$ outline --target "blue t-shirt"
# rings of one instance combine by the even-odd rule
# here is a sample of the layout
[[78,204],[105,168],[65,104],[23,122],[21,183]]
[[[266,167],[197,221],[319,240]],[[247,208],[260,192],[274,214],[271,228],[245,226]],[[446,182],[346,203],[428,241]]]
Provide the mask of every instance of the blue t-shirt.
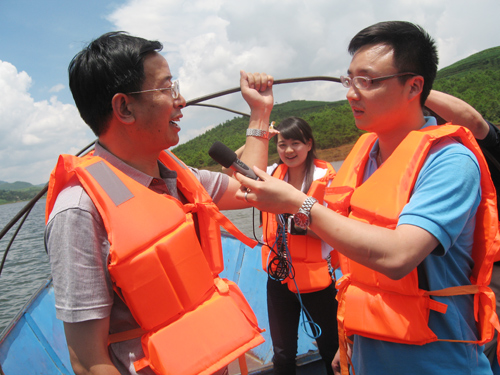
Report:
[[[409,202],[402,211],[397,225],[406,224],[418,226],[428,231],[439,240],[440,244],[418,267],[420,288],[428,290],[437,290],[449,287],[470,284],[469,278],[473,265],[471,254],[475,224],[475,214],[481,198],[479,165],[473,153],[460,143],[450,138],[446,138],[433,145],[419,174]],[[418,374],[491,374],[490,366],[481,346],[468,343],[435,342],[420,346],[394,343],[355,336],[352,361],[356,373],[366,375],[379,374],[383,375]],[[440,339],[466,340],[476,340],[478,335],[473,314],[473,295],[448,297],[431,297],[448,304],[446,315],[431,310],[429,320],[429,326]],[[376,156],[378,149],[378,141],[374,144],[364,175],[365,180],[377,169]],[[429,118],[425,126],[435,125],[434,118]]]

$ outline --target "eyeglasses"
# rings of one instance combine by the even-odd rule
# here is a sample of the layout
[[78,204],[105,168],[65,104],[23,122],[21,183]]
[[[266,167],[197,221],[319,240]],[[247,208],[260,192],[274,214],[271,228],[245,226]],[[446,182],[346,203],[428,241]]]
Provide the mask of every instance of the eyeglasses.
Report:
[[171,94],[173,99],[177,99],[178,98],[180,94],[180,89],[179,82],[180,81],[177,80],[173,81],[171,86],[166,88],[151,89],[139,91],[131,92],[127,93],[127,95],[138,94],[148,92],[160,91],[171,90]]
[[340,79],[341,82],[344,87],[349,88],[354,84],[355,87],[362,90],[370,88],[373,83],[397,77],[408,75],[417,76],[417,74],[409,72],[399,73],[391,75],[375,78],[371,78],[363,76],[349,77],[341,76]]

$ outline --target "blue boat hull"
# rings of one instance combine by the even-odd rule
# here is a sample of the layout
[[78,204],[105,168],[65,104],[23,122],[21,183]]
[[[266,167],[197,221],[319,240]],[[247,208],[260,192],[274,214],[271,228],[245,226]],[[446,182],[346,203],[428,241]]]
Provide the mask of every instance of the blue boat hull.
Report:
[[55,299],[51,279],[46,284],[42,286],[5,331],[5,333],[0,342],[0,364],[3,371],[6,375],[15,374],[74,374],[71,367],[68,351],[65,340],[63,324],[55,317]]

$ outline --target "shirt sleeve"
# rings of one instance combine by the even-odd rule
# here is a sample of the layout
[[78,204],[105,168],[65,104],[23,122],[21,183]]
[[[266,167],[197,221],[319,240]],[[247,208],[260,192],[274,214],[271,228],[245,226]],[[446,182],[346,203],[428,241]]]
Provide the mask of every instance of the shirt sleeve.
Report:
[[[69,191],[62,191],[54,208],[55,213],[48,222],[45,234],[45,239],[51,267],[56,303],[56,314],[58,319],[71,323],[104,318],[110,315],[113,302],[113,290],[107,267],[107,262],[109,251],[109,244],[102,220],[95,207],[82,188],[72,187]],[[80,198],[67,200],[68,196],[73,196],[78,193]]]
[[206,170],[199,170],[195,168],[189,167],[190,169],[203,186],[210,196],[215,204],[217,204],[227,189],[229,182],[229,176],[219,172],[214,172]]
[[[398,225],[405,224],[415,225],[424,229],[436,237],[443,247],[444,253],[435,255],[443,255],[457,240],[465,232],[471,230],[471,223],[475,223],[475,214],[481,198],[480,181],[480,171],[478,163],[473,153],[460,143],[447,139],[439,142],[430,152],[419,174],[409,202],[402,211],[399,218]],[[473,235],[473,224],[472,231],[469,235]]]

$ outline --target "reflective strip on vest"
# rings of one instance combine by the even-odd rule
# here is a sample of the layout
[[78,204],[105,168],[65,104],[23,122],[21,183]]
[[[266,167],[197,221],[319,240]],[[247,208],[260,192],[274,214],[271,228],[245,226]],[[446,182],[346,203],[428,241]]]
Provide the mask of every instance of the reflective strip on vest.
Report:
[[103,160],[86,167],[86,169],[99,184],[117,207],[135,196],[132,193],[124,183],[120,179],[109,167]]

